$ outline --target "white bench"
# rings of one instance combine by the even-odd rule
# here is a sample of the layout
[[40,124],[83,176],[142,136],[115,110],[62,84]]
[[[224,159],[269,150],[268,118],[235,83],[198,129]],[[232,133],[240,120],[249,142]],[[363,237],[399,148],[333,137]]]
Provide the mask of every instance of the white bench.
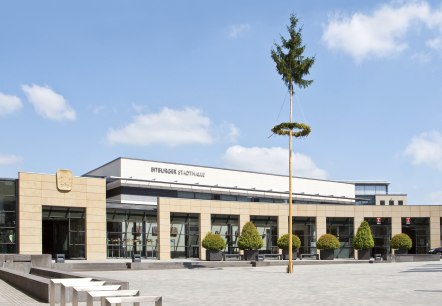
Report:
[[49,300],[50,306],[55,306],[55,291],[56,287],[61,287],[59,286],[63,283],[67,284],[70,283],[76,285],[81,285],[92,281],[92,278],[63,278],[59,279],[52,279],[50,280],[49,293]]
[[93,299],[96,298],[101,298],[101,305],[104,306],[105,304],[105,298],[110,297],[121,297],[138,296],[139,294],[139,290],[117,290],[115,291],[93,291],[87,292],[87,306],[93,306]]
[[113,285],[95,286],[84,285],[80,286],[77,286],[73,287],[72,304],[72,306],[78,306],[78,296],[79,292],[103,291],[115,291],[120,289],[121,285]]
[[[69,302],[69,298],[66,298],[67,289],[72,288],[79,285],[78,284],[72,283],[63,283],[62,281],[61,286],[60,305],[62,306],[66,306],[66,302]],[[88,286],[95,286],[100,287],[104,285],[105,281],[91,281],[86,283],[84,283]]]
[[313,253],[311,254],[301,254],[300,257],[301,261],[304,257],[314,257],[314,259],[318,260],[319,258],[319,254]]
[[112,304],[116,304],[117,306],[121,306],[122,303],[133,303],[134,306],[140,306],[141,301],[142,302],[155,302],[154,306],[162,306],[162,297],[160,296],[137,296],[133,297],[112,297],[106,298],[106,301],[105,306],[111,306]]
[[224,261],[233,260],[241,260],[243,255],[239,254],[225,254],[223,255],[224,257]]
[[265,260],[266,259],[273,259],[282,260],[283,254],[263,254]]

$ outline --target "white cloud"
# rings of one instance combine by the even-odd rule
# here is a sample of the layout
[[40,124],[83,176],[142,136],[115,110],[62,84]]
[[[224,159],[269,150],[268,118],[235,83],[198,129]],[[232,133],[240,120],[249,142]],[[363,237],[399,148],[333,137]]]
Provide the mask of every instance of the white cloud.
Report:
[[105,110],[105,106],[101,105],[90,105],[89,104],[88,109],[90,109],[94,115],[98,114],[104,111]]
[[236,142],[239,136],[239,129],[233,124],[228,122],[224,122],[218,127],[219,138],[230,142]]
[[21,161],[21,158],[15,155],[11,155],[3,154],[0,153],[0,165],[10,165],[18,163]]
[[0,92],[0,116],[2,115],[6,115],[14,112],[18,110],[23,107],[21,100],[17,96],[9,95],[4,94]]
[[427,63],[431,61],[431,54],[428,52],[417,52],[411,55],[411,59],[417,62],[422,63]]
[[29,101],[34,107],[35,111],[42,117],[57,121],[70,120],[72,121],[76,119],[76,114],[74,109],[72,109],[67,100],[61,95],[55,92],[47,86],[43,87],[38,85],[33,84],[31,85],[22,85],[22,89],[25,93]]
[[442,37],[439,37],[431,39],[426,42],[426,46],[437,51],[442,51]]
[[398,54],[408,47],[408,45],[404,38],[414,22],[429,25],[430,19],[433,24],[437,25],[439,11],[432,13],[428,4],[424,1],[413,1],[411,2],[400,2],[403,4],[398,6],[392,5],[384,5],[370,15],[367,15],[359,12],[355,13],[350,17],[342,16],[333,17],[329,22],[326,27],[322,38],[328,48],[342,51],[350,55],[358,61],[361,61],[367,58],[374,57],[382,58]]
[[420,165],[425,164],[434,167],[442,172],[442,133],[435,131],[422,133],[418,136],[413,138],[410,143],[407,147],[404,152],[405,155],[411,158],[412,163],[415,165]]
[[249,24],[243,24],[239,25],[235,25],[231,26],[229,34],[229,37],[235,39],[239,37],[249,31],[251,27]]
[[[277,147],[265,148],[267,147],[245,147],[236,145],[227,149],[223,157],[223,160],[226,164],[226,166],[238,169],[260,172],[271,172],[269,173],[288,175],[288,149]],[[293,175],[295,176],[322,179],[327,179],[327,174],[325,170],[318,168],[310,157],[300,153],[293,153]]]
[[176,110],[168,108],[164,108],[158,113],[136,115],[133,119],[133,121],[121,129],[111,130],[107,133],[107,141],[111,144],[147,145],[156,144],[163,144],[169,146],[174,146],[188,144],[209,144],[213,142],[211,135],[211,122],[209,118],[204,116],[199,109],[190,108],[186,108],[182,110]]

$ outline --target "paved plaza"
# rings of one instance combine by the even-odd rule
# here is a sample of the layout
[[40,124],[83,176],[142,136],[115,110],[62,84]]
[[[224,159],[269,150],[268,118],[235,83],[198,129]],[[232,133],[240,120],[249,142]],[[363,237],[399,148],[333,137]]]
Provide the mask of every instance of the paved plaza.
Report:
[[251,268],[193,269],[115,272],[95,272],[90,274],[99,276],[118,278],[130,282],[131,288],[139,288],[144,295],[163,295],[164,305],[183,306],[206,305],[214,306],[237,305],[421,305],[441,305],[442,291],[442,262],[426,262],[424,263],[399,263],[316,265],[295,266],[292,276],[285,273],[286,267],[279,266]]
[[[440,305],[442,296],[442,262],[422,262],[418,263],[339,264],[333,265],[313,265],[295,266],[293,275],[285,274],[285,267],[279,266],[248,268],[218,268],[162,270],[141,270],[90,272],[82,272],[83,274],[118,279],[130,282],[131,289],[140,289],[142,295],[163,295],[163,306],[184,306],[207,305],[213,306],[238,305],[392,305]],[[44,303],[33,302],[31,298],[1,282],[0,287],[1,292],[0,305],[49,305]]]

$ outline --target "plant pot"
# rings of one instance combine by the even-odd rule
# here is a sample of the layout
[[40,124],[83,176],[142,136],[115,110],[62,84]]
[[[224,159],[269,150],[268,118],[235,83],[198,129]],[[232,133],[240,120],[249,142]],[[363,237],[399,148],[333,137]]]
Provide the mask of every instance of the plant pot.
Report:
[[361,249],[363,250],[358,250],[358,260],[370,260],[372,251],[372,249]]
[[258,250],[244,250],[244,259],[247,260],[252,260],[256,261],[258,256]]
[[[283,260],[289,260],[289,255],[288,250],[283,250],[282,252],[283,256]],[[297,250],[293,251],[292,252],[292,259],[295,260],[296,260],[297,256]]]
[[320,252],[320,259],[323,260],[333,260],[335,256],[334,255],[334,250],[332,249],[321,249]]
[[406,249],[398,249],[394,251],[395,255],[401,255],[408,254],[408,250]]
[[214,251],[206,250],[206,260],[209,261],[222,261],[222,251]]

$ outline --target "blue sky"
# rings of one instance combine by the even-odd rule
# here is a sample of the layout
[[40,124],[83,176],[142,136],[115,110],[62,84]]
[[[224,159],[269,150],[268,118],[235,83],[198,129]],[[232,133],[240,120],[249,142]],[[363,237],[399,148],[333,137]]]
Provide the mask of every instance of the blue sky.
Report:
[[442,204],[442,1],[224,1],[71,1],[16,1],[0,2],[0,127],[3,132],[0,150],[0,177],[17,177],[17,171],[53,173],[60,168],[68,168],[80,175],[119,156],[277,173],[287,173],[287,137],[270,136],[272,126],[288,119],[289,97],[270,57],[270,50],[281,34],[285,36],[290,13],[295,13],[302,23],[306,55],[317,57],[310,76],[315,82],[307,89],[297,90],[294,100],[294,121],[307,123],[313,128],[310,137],[294,142],[295,175],[336,180],[386,180],[392,182],[390,192],[407,193],[411,204]]

